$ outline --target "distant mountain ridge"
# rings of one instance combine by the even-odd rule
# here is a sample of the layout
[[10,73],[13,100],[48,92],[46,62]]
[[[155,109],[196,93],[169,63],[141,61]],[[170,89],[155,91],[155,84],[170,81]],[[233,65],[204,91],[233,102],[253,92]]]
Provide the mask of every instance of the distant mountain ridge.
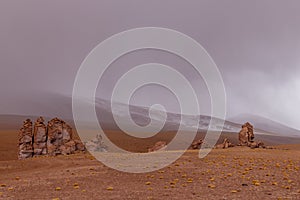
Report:
[[[203,115],[199,116],[187,116],[186,114],[181,122],[181,115],[176,113],[167,113],[166,121],[163,127],[162,131],[177,131],[180,124],[185,131],[194,131],[196,127],[190,125],[195,123],[193,120],[199,119],[198,131],[206,131],[210,125],[212,130],[221,130],[224,132],[238,133],[241,128],[241,124],[242,124],[248,121],[254,125],[255,131],[258,134],[262,134],[278,136],[296,137],[300,137],[300,131],[283,125],[268,119],[257,116],[246,115],[235,118],[230,118],[224,121],[224,125],[222,127],[222,120],[214,118],[215,123],[210,124],[211,118],[212,117]],[[127,109],[129,109],[133,121],[139,125],[143,126],[147,125],[150,121],[158,122],[164,119],[164,113],[158,109],[151,113],[151,118],[149,115],[149,109],[146,107],[132,105],[128,105],[120,103],[113,103],[117,106],[113,113],[111,109],[111,102],[103,99],[96,99],[95,104],[98,118],[103,129],[110,130],[120,130],[114,120],[113,114],[122,119],[129,118],[125,114]],[[38,104],[32,103],[32,106],[28,103],[28,106],[36,108],[43,112],[37,113],[33,113],[33,115],[0,115],[0,129],[7,128],[18,128],[22,126],[22,121],[26,118],[30,118],[33,120],[39,116],[39,114],[49,120],[54,117],[58,117],[61,118],[74,126],[72,114],[72,101],[71,97],[61,95],[57,95],[47,102],[47,100],[42,101]],[[89,127],[89,122],[87,119],[86,123]],[[83,101],[82,101],[82,103],[88,103]]]

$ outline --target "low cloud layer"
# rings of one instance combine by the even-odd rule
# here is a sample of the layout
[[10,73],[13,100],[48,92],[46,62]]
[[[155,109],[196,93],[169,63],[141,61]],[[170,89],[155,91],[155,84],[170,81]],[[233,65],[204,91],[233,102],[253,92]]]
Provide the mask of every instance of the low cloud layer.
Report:
[[[171,28],[182,32],[190,36],[202,44],[217,64],[224,80],[228,100],[227,105],[228,116],[232,117],[244,113],[261,115],[299,129],[300,103],[300,61],[299,57],[300,47],[300,28],[299,1],[267,0],[242,1],[236,0],[219,1],[215,0],[196,1],[142,1],[136,0],[114,1],[61,1],[57,0],[44,2],[35,0],[23,1],[2,0],[0,4],[0,23],[1,27],[0,42],[0,83],[1,101],[0,114],[40,114],[48,111],[36,109],[29,103],[38,101],[40,94],[45,99],[56,93],[70,96],[77,71],[81,63],[88,53],[99,43],[108,37],[118,32],[137,27],[153,26]],[[126,58],[121,58],[113,64],[110,74],[99,88],[97,95],[102,98],[108,98],[115,77],[119,76],[123,69],[129,69],[131,64],[140,64],[148,62],[163,62],[179,70],[187,76],[196,89],[204,114],[209,114],[210,109],[208,93],[203,82],[200,77],[194,75],[190,65],[182,61],[178,57],[155,51],[146,51],[141,53],[136,52]],[[166,105],[167,109],[177,111],[178,104],[170,94],[162,89],[154,88],[137,91],[131,103],[145,105],[159,101]],[[26,104],[31,107],[25,109]]]

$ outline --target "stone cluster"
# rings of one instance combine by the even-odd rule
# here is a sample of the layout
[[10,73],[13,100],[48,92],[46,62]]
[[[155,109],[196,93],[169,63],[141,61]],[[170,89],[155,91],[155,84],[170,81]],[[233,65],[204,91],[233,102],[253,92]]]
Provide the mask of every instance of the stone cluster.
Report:
[[26,119],[23,124],[23,126],[20,130],[19,135],[19,149],[18,158],[21,159],[29,158],[29,157],[41,155],[47,155],[54,156],[60,154],[66,155],[74,153],[76,151],[85,151],[85,147],[80,140],[73,140],[73,134],[72,129],[67,123],[60,119],[56,118],[53,119],[48,122],[47,127],[44,123],[43,117],[39,117],[34,124],[34,128],[32,128],[32,123],[30,119]]
[[248,122],[247,122],[241,126],[243,127],[239,133],[238,140],[239,138],[239,145],[242,146],[247,146],[253,149],[256,148],[266,148],[265,144],[261,141],[254,141],[254,129],[252,125]]
[[[254,141],[254,127],[248,122],[246,122],[246,123],[242,125],[242,128],[238,134],[238,138],[239,142],[238,145],[241,146],[247,146],[253,149],[256,148],[272,148],[270,147],[266,147],[265,144],[261,141]],[[236,146],[228,140],[228,138],[224,138],[224,139],[223,143],[219,144],[217,144],[213,147],[216,149],[225,149]],[[190,149],[200,149],[202,144],[203,144],[203,140],[201,139],[193,141],[193,142],[190,147]]]
[[224,140],[222,144],[218,144],[214,147],[217,149],[226,149],[232,147],[236,146],[235,145],[231,143],[228,139],[229,138],[224,138]]

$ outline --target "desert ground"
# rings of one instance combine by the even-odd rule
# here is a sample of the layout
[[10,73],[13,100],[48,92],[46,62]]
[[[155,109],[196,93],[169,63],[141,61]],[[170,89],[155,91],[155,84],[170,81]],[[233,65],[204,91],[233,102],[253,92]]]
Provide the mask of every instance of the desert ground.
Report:
[[300,157],[300,145],[290,145],[277,147],[277,149],[250,149],[246,147],[213,150],[205,159],[199,159],[195,150],[186,152],[179,160],[167,167],[150,173],[140,174],[135,174],[120,172],[106,167],[87,153],[67,156],[33,158],[20,161],[2,161],[0,170],[1,178],[1,186],[0,190],[2,199],[166,199],[281,199],[300,199],[300,183],[299,179]]
[[[281,145],[274,145],[275,149],[251,149],[247,147],[236,147],[225,149],[214,149],[206,158],[198,159],[198,150],[188,150],[179,160],[164,168],[148,173],[137,174],[121,172],[107,167],[88,153],[82,153],[65,156],[50,157],[44,156],[21,160],[17,160],[17,130],[12,130],[0,131],[1,139],[0,160],[0,199],[121,199],[300,199],[300,182],[299,178],[300,160],[300,145],[295,144]],[[112,130],[109,137],[116,143],[134,152],[142,152],[157,140],[171,140],[173,133],[162,133],[145,142],[140,144],[138,140],[131,140],[122,134]],[[269,139],[269,144],[277,139]],[[232,134],[232,141],[236,135]],[[167,153],[163,151],[159,154]]]

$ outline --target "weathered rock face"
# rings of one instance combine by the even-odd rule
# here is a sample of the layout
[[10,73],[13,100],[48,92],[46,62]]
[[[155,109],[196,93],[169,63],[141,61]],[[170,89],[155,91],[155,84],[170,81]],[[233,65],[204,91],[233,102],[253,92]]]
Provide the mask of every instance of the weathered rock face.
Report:
[[27,158],[32,157],[33,153],[33,140],[32,127],[32,123],[30,119],[26,119],[23,123],[23,125],[19,132],[19,150],[18,157],[19,159],[23,159]]
[[47,131],[45,123],[44,125],[44,121],[43,117],[39,117],[36,121],[34,125],[33,136],[34,144],[33,142],[34,155],[46,155],[47,153],[47,143],[46,145],[47,139]]
[[84,152],[86,149],[85,145],[80,141],[82,140],[74,140],[76,149],[76,151],[80,151]]
[[32,127],[32,123],[29,119],[25,120],[23,126],[20,130],[19,137],[19,159],[28,158],[33,156],[44,155],[50,155],[52,156],[60,154],[66,155],[67,154],[71,154],[77,151],[85,151],[85,147],[81,141],[72,139],[73,136],[72,129],[68,124],[61,119],[55,118],[49,121],[47,127],[44,123],[44,119],[40,116],[36,121],[34,125],[34,130]]
[[59,148],[62,144],[63,139],[62,130],[62,122],[58,118],[54,118],[48,122],[48,138],[47,142],[48,154],[51,155],[56,155],[61,153],[60,149]]
[[242,128],[240,132],[239,133],[239,145],[245,146],[245,145],[247,146],[252,142],[254,138],[254,135],[253,126],[248,122],[243,125],[242,124]]
[[266,147],[262,141],[254,141],[254,130],[252,125],[248,122],[243,125],[242,124],[242,129],[239,133],[239,145],[246,146],[247,146],[253,149],[256,148],[266,148]]
[[156,142],[154,146],[148,149],[148,152],[152,152],[156,151],[163,150],[167,147],[167,143],[164,141],[159,141],[157,142]]
[[48,122],[48,138],[47,142],[48,152],[49,155],[55,155],[62,154],[64,155],[73,153],[76,149],[76,145],[74,141],[70,143],[70,141],[72,137],[72,131],[71,127],[62,120],[58,119],[59,118],[54,118]]
[[254,129],[252,125],[248,122],[244,124],[245,128],[246,126],[248,130],[248,139],[250,142],[253,141],[254,137]]
[[203,141],[204,140],[200,139],[195,141],[191,144],[191,148],[194,149],[200,149],[203,142]]
[[76,150],[76,145],[74,141],[72,140],[69,141],[58,147],[59,149],[59,153],[64,155],[68,155],[74,153]]

